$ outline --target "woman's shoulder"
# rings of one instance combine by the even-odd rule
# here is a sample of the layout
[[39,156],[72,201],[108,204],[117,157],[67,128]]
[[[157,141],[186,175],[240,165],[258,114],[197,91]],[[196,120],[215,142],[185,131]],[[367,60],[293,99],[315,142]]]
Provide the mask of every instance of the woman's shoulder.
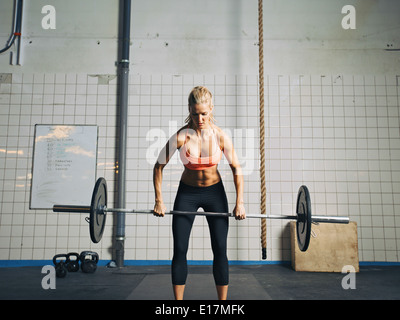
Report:
[[189,130],[189,126],[187,125],[184,126],[178,129],[176,133],[177,135],[186,134],[187,130],[188,128]]
[[221,128],[215,125],[214,124],[213,129],[214,131],[217,136],[221,138],[225,138],[228,137],[226,132]]
[[229,135],[221,128],[215,125],[213,129],[215,133],[218,143],[222,150],[223,149],[224,149],[225,144],[228,140],[229,142]]
[[180,145],[185,142],[189,126],[187,125],[184,126],[178,129],[174,136],[176,136],[177,141],[178,145]]
[[183,126],[177,131],[188,129],[190,129],[190,128],[189,124],[187,124]]

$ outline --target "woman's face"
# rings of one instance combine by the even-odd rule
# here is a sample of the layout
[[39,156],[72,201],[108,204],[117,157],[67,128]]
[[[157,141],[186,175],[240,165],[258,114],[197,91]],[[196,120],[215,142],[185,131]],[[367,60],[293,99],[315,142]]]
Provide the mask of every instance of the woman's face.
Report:
[[189,106],[189,110],[190,116],[195,126],[195,129],[206,129],[210,127],[210,125],[211,121],[210,121],[212,110],[212,106],[211,108],[209,104],[195,104],[197,105]]

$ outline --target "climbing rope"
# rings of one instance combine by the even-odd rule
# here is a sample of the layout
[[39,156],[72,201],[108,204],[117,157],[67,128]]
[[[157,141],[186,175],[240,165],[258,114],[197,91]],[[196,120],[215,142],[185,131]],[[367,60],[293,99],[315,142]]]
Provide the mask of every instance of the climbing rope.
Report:
[[[260,167],[261,189],[261,214],[266,214],[266,192],[265,169],[265,135],[264,112],[264,66],[263,43],[263,0],[258,0],[258,17],[259,39],[259,88],[260,110]],[[267,247],[266,240],[266,219],[261,219],[261,235],[262,255],[262,259],[267,259],[266,248]]]

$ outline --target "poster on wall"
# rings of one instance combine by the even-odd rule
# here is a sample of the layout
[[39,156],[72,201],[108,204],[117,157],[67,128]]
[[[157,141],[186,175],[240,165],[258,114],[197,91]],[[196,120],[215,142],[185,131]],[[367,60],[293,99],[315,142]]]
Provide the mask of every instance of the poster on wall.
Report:
[[52,209],[55,204],[75,205],[90,204],[92,192],[96,177],[97,149],[98,127],[93,125],[41,125],[37,124],[35,127],[35,135],[34,146],[30,209]]

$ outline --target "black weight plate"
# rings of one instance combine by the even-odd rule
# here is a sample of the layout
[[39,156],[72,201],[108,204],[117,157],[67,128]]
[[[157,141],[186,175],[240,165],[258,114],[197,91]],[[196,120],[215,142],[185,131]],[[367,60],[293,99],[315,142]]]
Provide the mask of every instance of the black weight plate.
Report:
[[297,206],[296,210],[297,214],[297,220],[296,225],[298,245],[300,250],[304,252],[307,250],[310,242],[311,230],[312,221],[311,208],[311,204],[310,195],[307,187],[303,185],[299,189],[297,199]]
[[90,211],[90,219],[89,223],[90,235],[92,242],[97,243],[101,240],[105,226],[106,220],[106,215],[102,209],[102,208],[107,206],[107,186],[105,178],[99,178],[96,182],[93,192],[92,197]]

